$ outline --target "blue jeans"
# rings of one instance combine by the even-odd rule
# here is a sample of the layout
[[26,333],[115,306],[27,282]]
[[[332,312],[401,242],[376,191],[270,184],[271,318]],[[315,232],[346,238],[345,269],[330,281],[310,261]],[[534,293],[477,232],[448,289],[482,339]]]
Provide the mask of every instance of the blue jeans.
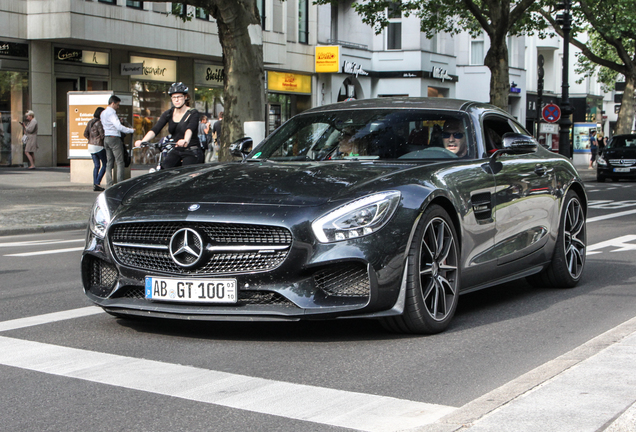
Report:
[[[100,185],[106,171],[107,157],[106,151],[107,150],[103,149],[96,153],[91,154],[94,164],[93,179],[94,177],[94,185]],[[101,169],[99,168],[101,164]]]

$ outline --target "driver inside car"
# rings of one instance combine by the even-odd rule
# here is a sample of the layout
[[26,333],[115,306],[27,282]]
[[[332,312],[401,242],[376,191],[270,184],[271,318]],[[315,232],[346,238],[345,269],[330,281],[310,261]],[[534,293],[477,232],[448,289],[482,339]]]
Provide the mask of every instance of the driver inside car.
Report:
[[466,133],[462,123],[458,120],[453,119],[446,122],[443,127],[442,134],[442,141],[445,149],[446,149],[457,155],[457,157],[465,157],[467,153]]

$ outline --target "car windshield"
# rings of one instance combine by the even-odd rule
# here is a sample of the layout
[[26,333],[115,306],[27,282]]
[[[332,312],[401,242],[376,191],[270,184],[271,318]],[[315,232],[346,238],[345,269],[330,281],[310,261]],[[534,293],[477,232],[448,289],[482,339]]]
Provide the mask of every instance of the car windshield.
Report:
[[623,148],[627,147],[636,149],[636,135],[632,135],[630,136],[618,136],[613,138],[608,145],[608,148]]
[[372,109],[360,109],[297,115],[283,125],[252,151],[248,158],[253,159],[266,159],[284,161],[316,161],[350,159],[361,160],[434,159],[473,158],[475,153],[475,146],[467,116],[461,114],[428,110]]

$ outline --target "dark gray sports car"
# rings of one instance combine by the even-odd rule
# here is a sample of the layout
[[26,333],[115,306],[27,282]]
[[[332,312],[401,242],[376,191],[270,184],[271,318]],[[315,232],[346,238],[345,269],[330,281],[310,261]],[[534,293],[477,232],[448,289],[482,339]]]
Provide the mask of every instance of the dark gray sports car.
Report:
[[241,162],[188,166],[146,175],[113,186],[99,196],[93,208],[81,265],[85,294],[105,311],[120,317],[138,316],[210,320],[287,320],[356,317],[379,318],[389,330],[416,333],[433,333],[445,330],[454,315],[460,294],[525,277],[535,285],[567,288],[578,284],[585,264],[587,199],[583,183],[569,160],[544,149],[507,113],[488,104],[446,99],[389,98],[346,102],[312,109],[294,117],[252,150],[250,139],[233,144],[235,154],[244,156]]

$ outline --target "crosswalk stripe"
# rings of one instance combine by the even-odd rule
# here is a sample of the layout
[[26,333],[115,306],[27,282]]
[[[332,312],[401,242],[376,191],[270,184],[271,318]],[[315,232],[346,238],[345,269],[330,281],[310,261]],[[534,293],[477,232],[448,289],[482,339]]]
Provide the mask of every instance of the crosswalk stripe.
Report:
[[50,374],[110,385],[222,406],[317,423],[372,432],[396,431],[418,427],[433,423],[442,417],[453,412],[457,408],[388,397],[284,382],[156,361],[91,351],[5,337],[0,336],[0,364]]

